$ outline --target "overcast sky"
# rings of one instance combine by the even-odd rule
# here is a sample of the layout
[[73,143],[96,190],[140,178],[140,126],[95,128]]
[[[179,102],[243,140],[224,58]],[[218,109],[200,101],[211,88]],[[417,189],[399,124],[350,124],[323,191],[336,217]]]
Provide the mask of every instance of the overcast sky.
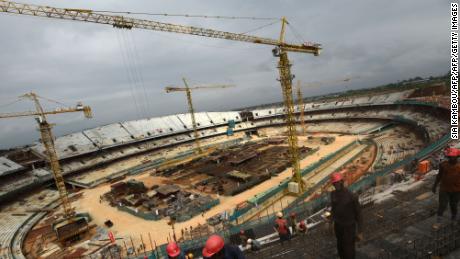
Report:
[[[60,135],[110,123],[140,118],[187,112],[186,99],[182,93],[164,93],[165,85],[182,85],[181,77],[189,78],[191,84],[222,83],[236,84],[235,88],[193,92],[194,103],[198,111],[220,111],[281,100],[281,92],[277,78],[276,59],[272,55],[270,46],[143,30],[119,30],[107,25],[51,19],[0,13],[0,113],[33,110],[32,102],[26,100],[10,105],[20,95],[30,91],[71,106],[79,100],[93,108],[94,118],[86,121],[80,113],[49,116],[49,121],[56,123],[55,134]],[[320,87],[304,88],[304,97],[355,88],[370,87],[418,76],[424,77],[448,73],[449,67],[450,1],[414,0],[395,1],[353,0],[346,1],[264,0],[255,1],[201,0],[180,1],[176,0],[137,1],[94,0],[88,1],[22,0],[32,4],[71,8],[157,13],[263,17],[287,17],[291,24],[287,32],[287,40],[298,44],[302,40],[321,43],[324,49],[319,57],[291,52],[292,72],[302,82],[326,82]],[[242,33],[264,27],[249,34],[277,39],[280,29],[280,22],[267,27],[262,26],[274,22],[269,20],[230,20],[151,16],[136,16],[148,19]],[[35,120],[29,118],[0,119],[0,148],[29,144],[38,139]],[[345,85],[331,82],[347,77],[355,78]],[[60,105],[44,101],[44,106],[50,110]]]

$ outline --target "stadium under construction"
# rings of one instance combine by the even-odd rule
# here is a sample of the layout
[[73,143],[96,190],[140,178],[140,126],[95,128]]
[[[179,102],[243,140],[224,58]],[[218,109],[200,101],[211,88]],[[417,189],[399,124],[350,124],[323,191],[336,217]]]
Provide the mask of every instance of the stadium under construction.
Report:
[[[143,253],[139,246],[161,254],[165,241],[175,239],[191,250],[203,244],[203,239],[213,233],[221,233],[230,239],[241,229],[249,230],[257,238],[263,238],[269,247],[272,238],[270,223],[273,213],[282,210],[286,212],[295,211],[310,223],[313,233],[316,225],[320,225],[321,218],[314,220],[314,215],[326,206],[324,196],[330,189],[328,178],[331,172],[346,169],[345,182],[368,203],[372,203],[373,195],[382,194],[394,185],[400,174],[410,183],[420,174],[414,173],[414,161],[430,160],[434,166],[438,152],[449,142],[447,118],[449,112],[442,103],[443,97],[423,96],[422,90],[406,90],[372,95],[328,99],[305,103],[304,118],[307,128],[297,125],[301,157],[302,179],[310,188],[300,195],[287,191],[292,173],[287,155],[286,133],[283,107],[276,106],[241,111],[196,113],[196,119],[203,153],[195,153],[191,121],[186,114],[117,123],[57,137],[55,143],[70,200],[76,211],[86,215],[89,231],[81,235],[73,244],[72,249],[62,250],[53,230],[53,219],[63,214],[56,191],[48,185],[53,182],[43,144],[36,143],[28,147],[5,152],[2,156],[2,203],[8,204],[2,210],[2,252],[3,256],[53,257],[72,254],[86,256],[110,251],[107,239],[109,231],[115,236],[120,253]],[[296,120],[300,123],[300,107],[296,107]],[[408,189],[400,192],[412,197]]]
[[[24,4],[0,0],[0,12],[5,13],[110,25],[117,29],[139,29],[186,34],[274,47],[272,54],[277,59],[283,102],[225,111],[195,111],[192,90],[226,88],[233,85],[190,85],[184,77],[184,87],[168,86],[166,92],[185,92],[189,113],[176,114],[117,122],[57,136],[53,135],[48,117],[64,113],[83,113],[87,119],[92,117],[91,108],[78,102],[76,106],[49,110],[41,105],[41,96],[33,92],[20,96],[33,102],[37,111],[0,113],[0,118],[35,117],[41,139],[28,145],[0,151],[0,258],[167,258],[166,245],[174,240],[189,257],[200,258],[207,238],[216,233],[227,242],[239,247],[247,258],[337,258],[336,244],[327,217],[330,210],[331,175],[338,172],[346,187],[358,196],[364,220],[363,238],[357,248],[357,258],[458,258],[460,242],[460,224],[444,219],[436,221],[437,200],[431,189],[444,148],[460,145],[450,138],[450,105],[446,77],[412,80],[394,86],[303,98],[300,83],[294,99],[289,51],[319,56],[323,47],[316,43],[293,44],[285,42],[285,30],[289,24],[286,18],[282,17],[280,39],[275,39],[139,19],[82,9],[70,9]],[[306,226],[304,233],[296,232],[286,245],[273,228],[276,215],[293,215]],[[256,252],[241,239],[242,234],[261,244]],[[337,82],[349,82],[350,77]]]

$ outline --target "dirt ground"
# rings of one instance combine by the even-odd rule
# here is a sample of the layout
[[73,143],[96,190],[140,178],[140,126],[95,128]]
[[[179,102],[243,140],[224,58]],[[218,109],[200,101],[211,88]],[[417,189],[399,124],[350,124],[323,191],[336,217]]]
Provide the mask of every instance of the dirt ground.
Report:
[[[168,234],[172,234],[171,226],[167,224],[167,220],[151,221],[145,220],[127,213],[119,211],[108,204],[99,202],[99,196],[110,190],[110,184],[105,184],[92,189],[83,190],[83,197],[73,203],[77,211],[88,212],[92,217],[95,224],[102,226],[105,220],[109,219],[115,224],[110,230],[114,233],[116,237],[123,237],[127,238],[132,237],[135,243],[139,243],[140,235],[143,235],[144,243],[149,232],[158,245],[167,241]],[[203,215],[196,216],[188,221],[175,224],[176,235],[180,236],[180,229],[205,223],[207,218],[225,210],[231,211],[238,204],[247,200],[255,195],[265,191],[291,176],[291,169],[289,168],[278,175],[240,194],[230,197],[219,197],[220,201],[219,205],[214,207]],[[314,154],[305,158],[301,162],[301,167],[305,167],[323,157],[356,140],[355,136],[336,136],[336,140],[333,144],[319,146],[320,149]],[[150,185],[163,183],[168,181],[168,178],[154,177],[147,174],[130,177],[132,178],[144,181]],[[314,148],[318,146],[307,145],[305,137],[301,137],[299,145],[305,145]]]

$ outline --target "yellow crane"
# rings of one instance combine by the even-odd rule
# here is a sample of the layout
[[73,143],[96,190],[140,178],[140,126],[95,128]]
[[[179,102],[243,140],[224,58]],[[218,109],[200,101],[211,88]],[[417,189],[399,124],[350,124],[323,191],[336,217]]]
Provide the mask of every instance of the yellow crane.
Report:
[[193,105],[191,92],[192,90],[203,89],[207,89],[226,88],[234,86],[232,85],[218,85],[194,86],[190,87],[187,82],[186,78],[182,78],[182,79],[184,83],[185,87],[181,87],[169,86],[165,87],[165,91],[168,93],[173,92],[185,92],[187,98],[189,111],[191,118],[194,134],[194,139],[196,147],[196,149],[200,154],[204,152],[203,151],[200,145],[199,136],[196,123],[195,112]]
[[0,114],[0,118],[11,118],[29,116],[36,116],[36,118],[41,136],[41,140],[44,146],[49,162],[52,173],[54,177],[55,183],[58,190],[61,204],[64,212],[64,216],[67,222],[71,223],[75,214],[74,210],[71,206],[65,184],[54,143],[54,138],[52,132],[52,125],[47,122],[46,115],[53,114],[57,114],[75,112],[83,112],[86,118],[92,118],[91,108],[88,106],[83,106],[80,102],[74,107],[70,107],[57,109],[50,111],[44,111],[39,101],[39,96],[33,92],[31,92],[21,96],[21,97],[31,99],[34,103],[36,111],[5,113]]
[[0,0],[0,12],[49,18],[105,24],[111,25],[116,28],[125,29],[131,29],[135,28],[158,31],[187,34],[206,37],[274,46],[272,52],[274,56],[279,58],[278,64],[279,78],[281,85],[286,113],[286,124],[288,131],[288,140],[293,170],[293,181],[299,185],[298,191],[302,192],[304,188],[300,170],[298,145],[294,113],[294,107],[292,91],[292,85],[291,64],[288,58],[288,52],[296,52],[310,54],[318,56],[322,48],[320,44],[307,42],[302,44],[293,44],[285,42],[285,30],[288,23],[285,17],[281,17],[281,31],[278,39],[273,39],[255,36],[239,33],[234,33],[204,28],[192,26],[179,25],[129,17],[118,15],[109,15],[95,12],[91,10],[81,9],[69,9],[27,4],[18,3],[10,1]]

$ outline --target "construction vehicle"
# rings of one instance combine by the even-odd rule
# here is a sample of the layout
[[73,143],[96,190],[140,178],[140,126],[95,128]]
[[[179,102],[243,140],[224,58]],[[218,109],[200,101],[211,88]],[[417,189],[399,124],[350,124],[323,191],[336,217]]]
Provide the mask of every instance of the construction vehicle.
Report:
[[292,90],[292,84],[293,76],[291,73],[291,64],[288,58],[288,52],[296,52],[310,54],[318,56],[322,48],[320,44],[307,42],[302,44],[293,44],[285,42],[285,33],[288,22],[285,17],[281,17],[281,31],[278,39],[273,39],[249,35],[244,33],[234,33],[192,26],[188,26],[165,23],[143,19],[139,19],[117,15],[109,15],[83,9],[69,9],[27,4],[23,4],[4,0],[0,0],[0,12],[49,18],[88,22],[111,25],[115,28],[124,29],[131,29],[135,28],[142,29],[187,34],[206,37],[274,46],[272,52],[274,56],[279,58],[278,64],[279,76],[279,80],[281,84],[286,115],[286,124],[288,132],[288,140],[293,172],[293,181],[298,187],[299,193],[303,192],[304,186],[300,170],[298,143],[297,137]]
[[64,218],[53,223],[53,228],[58,239],[63,242],[69,239],[71,239],[88,230],[88,223],[85,217],[76,216],[74,209],[71,205],[65,184],[54,143],[54,138],[52,132],[52,125],[47,122],[46,115],[53,114],[57,114],[75,112],[83,112],[86,118],[92,118],[91,108],[88,106],[83,106],[80,102],[74,107],[61,108],[50,111],[44,111],[39,101],[39,96],[32,92],[20,96],[23,98],[27,98],[33,101],[36,109],[36,111],[9,113],[0,114],[0,118],[11,118],[29,116],[35,116],[38,124],[41,137],[41,142],[43,143],[47,157],[55,182],[64,214]]
[[232,85],[216,85],[198,86],[194,86],[190,87],[187,82],[186,78],[182,78],[182,79],[184,83],[185,87],[181,87],[169,86],[165,87],[165,91],[168,93],[173,92],[180,92],[178,91],[186,92],[186,94],[188,105],[189,111],[191,118],[194,134],[194,141],[196,145],[196,149],[199,154],[200,154],[204,153],[200,145],[199,137],[195,115],[195,111],[193,105],[191,93],[192,90],[205,89],[211,89],[226,88],[234,86]]

